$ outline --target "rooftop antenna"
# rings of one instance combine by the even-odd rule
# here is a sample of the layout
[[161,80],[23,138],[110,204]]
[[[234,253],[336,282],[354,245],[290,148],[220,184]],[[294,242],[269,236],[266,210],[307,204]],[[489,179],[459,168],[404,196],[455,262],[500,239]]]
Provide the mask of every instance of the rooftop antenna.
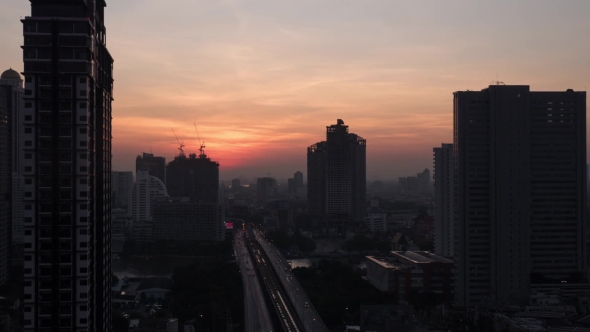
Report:
[[195,122],[194,124],[197,134],[200,146],[199,150],[200,152],[200,156],[205,156],[204,152],[204,148],[207,147],[203,144],[206,142],[202,142],[200,139],[200,136]]
[[180,141],[177,136],[173,128],[171,128],[179,144],[179,148],[177,149],[181,152],[180,153],[179,155],[184,156],[184,154],[183,147],[185,146],[183,142],[180,142]]

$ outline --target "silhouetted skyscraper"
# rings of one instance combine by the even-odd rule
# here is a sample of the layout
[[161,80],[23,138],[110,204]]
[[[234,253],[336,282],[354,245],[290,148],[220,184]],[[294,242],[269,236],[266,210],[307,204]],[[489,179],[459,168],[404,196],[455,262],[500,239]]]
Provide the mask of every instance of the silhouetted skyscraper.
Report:
[[337,124],[326,127],[326,141],[317,143],[308,148],[308,193],[309,211],[311,215],[323,216],[328,223],[328,227],[345,226],[351,221],[361,221],[365,212],[366,190],[366,140],[357,135],[348,132],[348,128],[342,120],[338,119]]
[[104,24],[104,10],[107,4],[102,0],[31,0],[32,14],[23,19],[24,45],[25,106],[23,123],[25,200],[24,221],[24,331],[111,331],[111,261],[110,238],[111,210],[111,113],[113,60],[106,47],[106,30]]
[[435,201],[435,238],[434,245],[436,254],[445,257],[453,257],[454,249],[454,176],[453,144],[442,144],[442,146],[434,148],[434,179]]
[[299,171],[298,171],[294,173],[294,178],[296,187],[297,186],[303,186],[303,173]]
[[133,172],[129,171],[112,171],[112,180],[113,182],[112,187],[114,195],[113,200],[113,205],[118,208],[127,208],[129,201],[129,194],[134,184]]
[[257,178],[257,198],[262,201],[266,201],[274,197],[278,194],[278,184],[275,178],[268,177]]
[[189,197],[191,202],[215,203],[219,203],[219,163],[213,161],[204,154],[198,155],[192,154],[187,157],[184,155],[179,155],[167,165],[168,183],[167,182],[168,193],[172,198],[185,197]]
[[154,176],[161,180],[165,184],[167,184],[166,167],[166,161],[165,157],[155,156],[150,153],[144,153],[136,157],[136,173],[139,171],[148,171],[149,175]]
[[11,193],[12,189],[11,170],[11,137],[10,114],[9,104],[10,95],[4,87],[0,86],[0,285],[4,284],[8,278],[10,263],[11,227]]
[[586,166],[586,92],[531,92],[528,86],[511,86],[495,85],[480,91],[462,91],[454,93],[454,143],[457,193],[455,202],[457,223],[455,236],[456,286],[456,302],[467,305],[482,303],[486,297],[494,303],[522,303],[528,300],[530,283],[572,280],[574,275],[585,271],[586,265]]

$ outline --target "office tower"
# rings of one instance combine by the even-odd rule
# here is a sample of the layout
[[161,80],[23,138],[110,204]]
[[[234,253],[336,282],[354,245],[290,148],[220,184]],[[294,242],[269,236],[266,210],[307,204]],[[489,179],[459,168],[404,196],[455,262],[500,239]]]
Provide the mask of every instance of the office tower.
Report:
[[232,179],[231,186],[231,190],[234,191],[239,190],[241,187],[241,180],[238,178],[234,179]]
[[275,197],[278,193],[278,184],[275,178],[268,177],[257,178],[257,183],[256,187],[257,189],[257,198],[262,201],[267,201]]
[[153,203],[156,199],[163,198],[169,198],[166,187],[161,180],[154,176],[150,175],[148,171],[139,171],[136,175],[136,179],[129,196],[129,216],[132,222],[132,238],[139,243],[153,242],[153,226],[152,221]]
[[337,119],[337,124],[326,127],[326,141],[316,143],[308,148],[308,198],[311,214],[324,216],[324,220],[328,222],[328,228],[334,229],[338,227],[345,226],[352,221],[362,221],[365,212],[366,194],[366,140],[355,134],[348,132],[348,128],[341,119]]
[[420,191],[423,192],[429,192],[431,189],[431,179],[430,170],[425,168],[422,172],[417,174],[417,178],[419,183],[418,186]]
[[131,171],[126,171],[122,172],[112,171],[112,186],[114,195],[113,196],[114,206],[120,208],[127,208],[129,200],[129,194],[134,183],[133,174]]
[[148,171],[150,175],[154,176],[161,180],[165,184],[167,184],[166,161],[164,157],[155,156],[150,153],[143,153],[143,155],[137,156],[136,161],[136,173],[140,171]]
[[442,146],[433,149],[434,155],[434,179],[435,201],[435,236],[434,247],[437,255],[445,257],[453,257],[454,249],[454,209],[453,205],[454,183],[454,171],[453,144],[442,144]]
[[295,186],[303,186],[303,173],[299,171],[298,171],[294,173]]
[[167,186],[168,192],[171,197],[189,197],[191,202],[196,202],[219,203],[219,163],[213,161],[202,152],[197,158],[197,154],[191,154],[187,157],[183,154],[178,156],[172,161],[167,166],[168,181]]
[[173,198],[156,200],[153,204],[153,212],[154,240],[159,241],[190,242],[215,242],[224,241],[226,232],[223,209],[221,205],[214,203],[194,203],[184,198]]
[[106,47],[106,32],[104,21],[106,3],[102,0],[31,0],[31,15],[23,18],[25,95],[23,128],[25,197],[24,224],[24,331],[111,331],[111,255],[110,251],[111,165],[111,113],[113,60]]
[[585,271],[587,254],[585,249],[587,230],[584,223],[586,216],[586,93],[569,90],[561,92],[531,92],[528,86],[513,86],[495,85],[480,91],[454,92],[454,146],[456,173],[456,214],[457,226],[455,235],[456,285],[456,300],[460,304],[470,305],[488,301],[497,305],[527,302],[531,283],[570,282]]

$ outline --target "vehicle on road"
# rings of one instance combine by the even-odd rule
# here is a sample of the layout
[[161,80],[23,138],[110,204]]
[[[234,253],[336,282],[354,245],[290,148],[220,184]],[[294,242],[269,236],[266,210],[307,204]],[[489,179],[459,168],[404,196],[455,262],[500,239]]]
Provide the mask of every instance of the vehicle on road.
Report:
[[306,302],[304,302],[304,306],[305,308],[309,308],[309,304],[306,300]]

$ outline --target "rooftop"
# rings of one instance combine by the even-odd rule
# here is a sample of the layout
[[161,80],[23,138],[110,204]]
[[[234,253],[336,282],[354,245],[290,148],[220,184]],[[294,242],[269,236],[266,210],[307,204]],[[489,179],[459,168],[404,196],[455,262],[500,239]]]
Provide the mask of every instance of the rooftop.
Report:
[[396,269],[399,267],[398,266],[387,261],[387,258],[383,257],[367,256],[366,257],[367,259],[380,265],[385,268],[390,269]]
[[2,79],[12,79],[21,80],[21,77],[19,73],[11,68],[2,73],[0,77]]
[[438,256],[427,251],[392,251],[391,254],[395,257],[397,257],[410,262],[417,264],[421,264],[438,262],[443,263],[452,263],[452,261],[448,259]]

